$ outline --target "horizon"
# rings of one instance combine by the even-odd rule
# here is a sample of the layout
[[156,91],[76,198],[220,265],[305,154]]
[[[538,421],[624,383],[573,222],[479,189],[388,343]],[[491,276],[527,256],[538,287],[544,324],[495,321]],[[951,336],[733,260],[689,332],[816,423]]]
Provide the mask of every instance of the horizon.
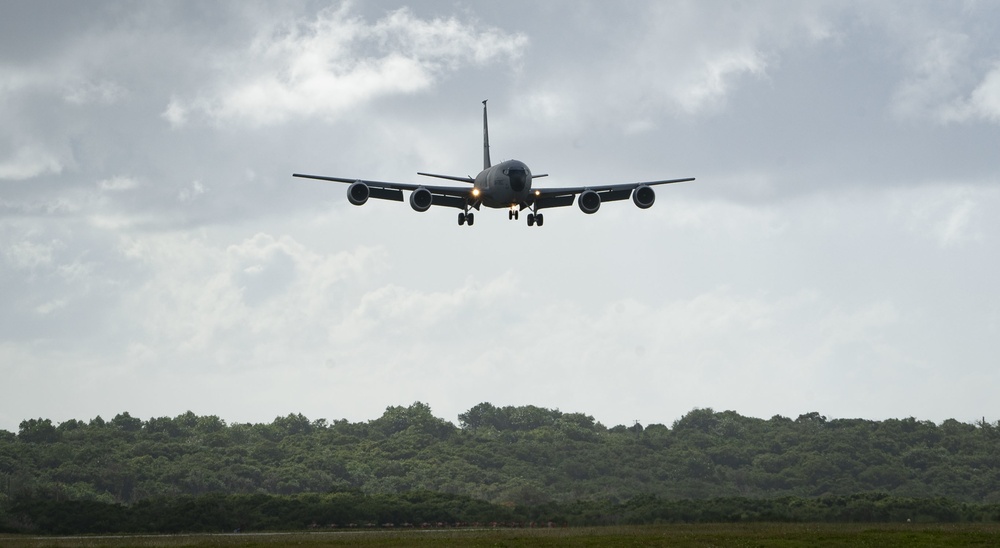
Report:
[[[830,417],[818,411],[812,411],[799,414],[795,417],[777,414],[770,417],[759,417],[748,415],[729,409],[720,411],[712,408],[695,408],[668,422],[653,422],[634,421],[644,428],[657,425],[672,429],[677,422],[692,412],[709,410],[715,413],[735,413],[744,418],[764,421],[768,421],[778,417],[794,421],[804,416],[817,413],[828,422],[840,420],[860,420],[874,422],[913,419],[920,423],[930,422],[936,426],[940,426],[945,422],[953,420],[963,424],[982,427],[983,423],[1000,426],[1000,419],[986,421],[986,416],[974,421],[962,420],[954,417],[936,421],[911,416],[905,417],[890,417],[875,419],[860,417]],[[151,420],[164,418],[176,419],[191,413],[198,417],[217,417],[225,426],[246,425],[265,425],[289,416],[302,416],[314,424],[320,421],[326,421],[326,427],[333,426],[335,421],[345,420],[352,424],[365,424],[380,419],[384,414],[369,419],[351,420],[344,418],[334,419],[327,417],[310,417],[301,413],[290,412],[284,415],[278,415],[269,422],[255,421],[232,421],[217,415],[203,415],[187,410],[177,415],[146,418],[132,415],[129,411],[122,411],[110,417],[97,416],[86,419],[70,418],[59,421],[46,417],[34,417],[23,419],[22,422],[33,420],[50,420],[56,428],[63,423],[75,420],[87,424],[100,419],[107,423],[120,415],[126,414],[131,418],[140,420],[145,423]],[[594,424],[610,429],[622,426],[628,428],[635,426],[622,423],[612,425],[582,411],[564,411],[530,404],[523,406],[494,406],[498,408],[531,406],[550,411],[554,411],[564,414],[580,414],[594,419]],[[461,420],[450,420],[433,413],[433,407],[424,402],[412,402],[410,406],[417,404],[428,405],[433,416],[462,430]],[[17,434],[19,429],[11,430],[0,428],[2,430]],[[389,406],[386,411],[393,407],[410,407],[409,406]]]

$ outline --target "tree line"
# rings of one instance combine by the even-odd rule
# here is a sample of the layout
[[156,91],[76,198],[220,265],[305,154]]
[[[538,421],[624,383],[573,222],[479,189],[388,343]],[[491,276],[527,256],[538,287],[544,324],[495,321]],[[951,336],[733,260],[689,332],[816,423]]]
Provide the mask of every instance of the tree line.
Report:
[[595,500],[521,506],[499,505],[463,496],[421,492],[392,495],[366,495],[357,491],[322,494],[280,495],[235,495],[217,494],[147,499],[131,505],[93,501],[25,499],[12,505],[0,523],[0,533],[67,534],[162,534],[308,530],[348,530],[364,528],[550,527],[658,524],[670,523],[791,522],[885,523],[889,522],[942,523],[1000,521],[1000,504],[981,505],[961,503],[945,498],[917,499],[877,493],[809,498],[756,499],[732,497],[703,500],[671,500],[645,495],[622,503]]
[[427,404],[388,407],[380,418],[364,422],[312,420],[295,413],[266,424],[228,423],[216,416],[183,415],[142,420],[123,412],[111,419],[71,420],[57,424],[41,418],[22,421],[17,433],[0,430],[0,519],[18,504],[98,503],[132,509],[145,502],[213,496],[270,496],[294,501],[306,496],[352,493],[367,497],[396,497],[414,493],[431,493],[487,503],[499,508],[539,508],[551,505],[593,504],[622,505],[642,500],[677,501],[809,499],[879,493],[894,500],[944,500],[987,507],[1000,502],[1000,424],[920,421],[914,418],[882,420],[829,419],[815,412],[796,417],[751,418],[735,412],[696,408],[673,423],[606,427],[588,415],[530,406],[500,407],[484,402],[459,415],[458,425],[434,416]]

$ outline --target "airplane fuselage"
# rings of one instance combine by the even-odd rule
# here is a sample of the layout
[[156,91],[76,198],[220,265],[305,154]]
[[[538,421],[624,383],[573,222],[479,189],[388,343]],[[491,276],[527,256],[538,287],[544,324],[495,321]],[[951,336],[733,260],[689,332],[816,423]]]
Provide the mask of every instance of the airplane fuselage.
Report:
[[531,191],[532,175],[527,165],[517,160],[508,160],[482,170],[474,179],[474,187],[479,193],[479,198],[482,204],[491,208],[503,208],[516,207],[520,204],[525,203]]

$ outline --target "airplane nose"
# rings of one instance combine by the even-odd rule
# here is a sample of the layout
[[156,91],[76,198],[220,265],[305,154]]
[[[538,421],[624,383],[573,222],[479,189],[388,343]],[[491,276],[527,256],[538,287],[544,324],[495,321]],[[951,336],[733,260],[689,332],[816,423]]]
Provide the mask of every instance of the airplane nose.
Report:
[[510,170],[509,172],[510,186],[513,191],[518,192],[522,192],[526,186],[526,174],[524,170]]

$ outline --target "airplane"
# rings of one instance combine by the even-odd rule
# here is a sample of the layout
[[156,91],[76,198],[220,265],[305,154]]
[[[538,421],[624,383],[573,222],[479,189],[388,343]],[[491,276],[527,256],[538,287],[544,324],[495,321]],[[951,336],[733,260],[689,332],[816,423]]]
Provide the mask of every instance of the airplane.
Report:
[[652,186],[696,180],[687,178],[618,184],[554,188],[532,188],[533,179],[545,177],[549,174],[534,175],[526,164],[517,160],[508,160],[495,165],[490,164],[487,100],[483,100],[484,168],[475,178],[418,172],[419,175],[466,183],[470,186],[441,186],[380,181],[293,173],[293,177],[315,179],[349,184],[347,191],[348,201],[355,206],[362,206],[371,198],[402,202],[404,190],[410,192],[409,203],[416,212],[426,212],[432,205],[457,208],[463,210],[458,215],[458,224],[472,226],[475,219],[472,209],[479,211],[481,206],[497,209],[507,208],[509,221],[518,219],[520,211],[528,209],[527,226],[543,226],[544,216],[538,210],[572,205],[575,199],[581,211],[589,215],[597,212],[603,202],[623,200],[631,197],[635,205],[642,209],[650,208],[656,199]]

